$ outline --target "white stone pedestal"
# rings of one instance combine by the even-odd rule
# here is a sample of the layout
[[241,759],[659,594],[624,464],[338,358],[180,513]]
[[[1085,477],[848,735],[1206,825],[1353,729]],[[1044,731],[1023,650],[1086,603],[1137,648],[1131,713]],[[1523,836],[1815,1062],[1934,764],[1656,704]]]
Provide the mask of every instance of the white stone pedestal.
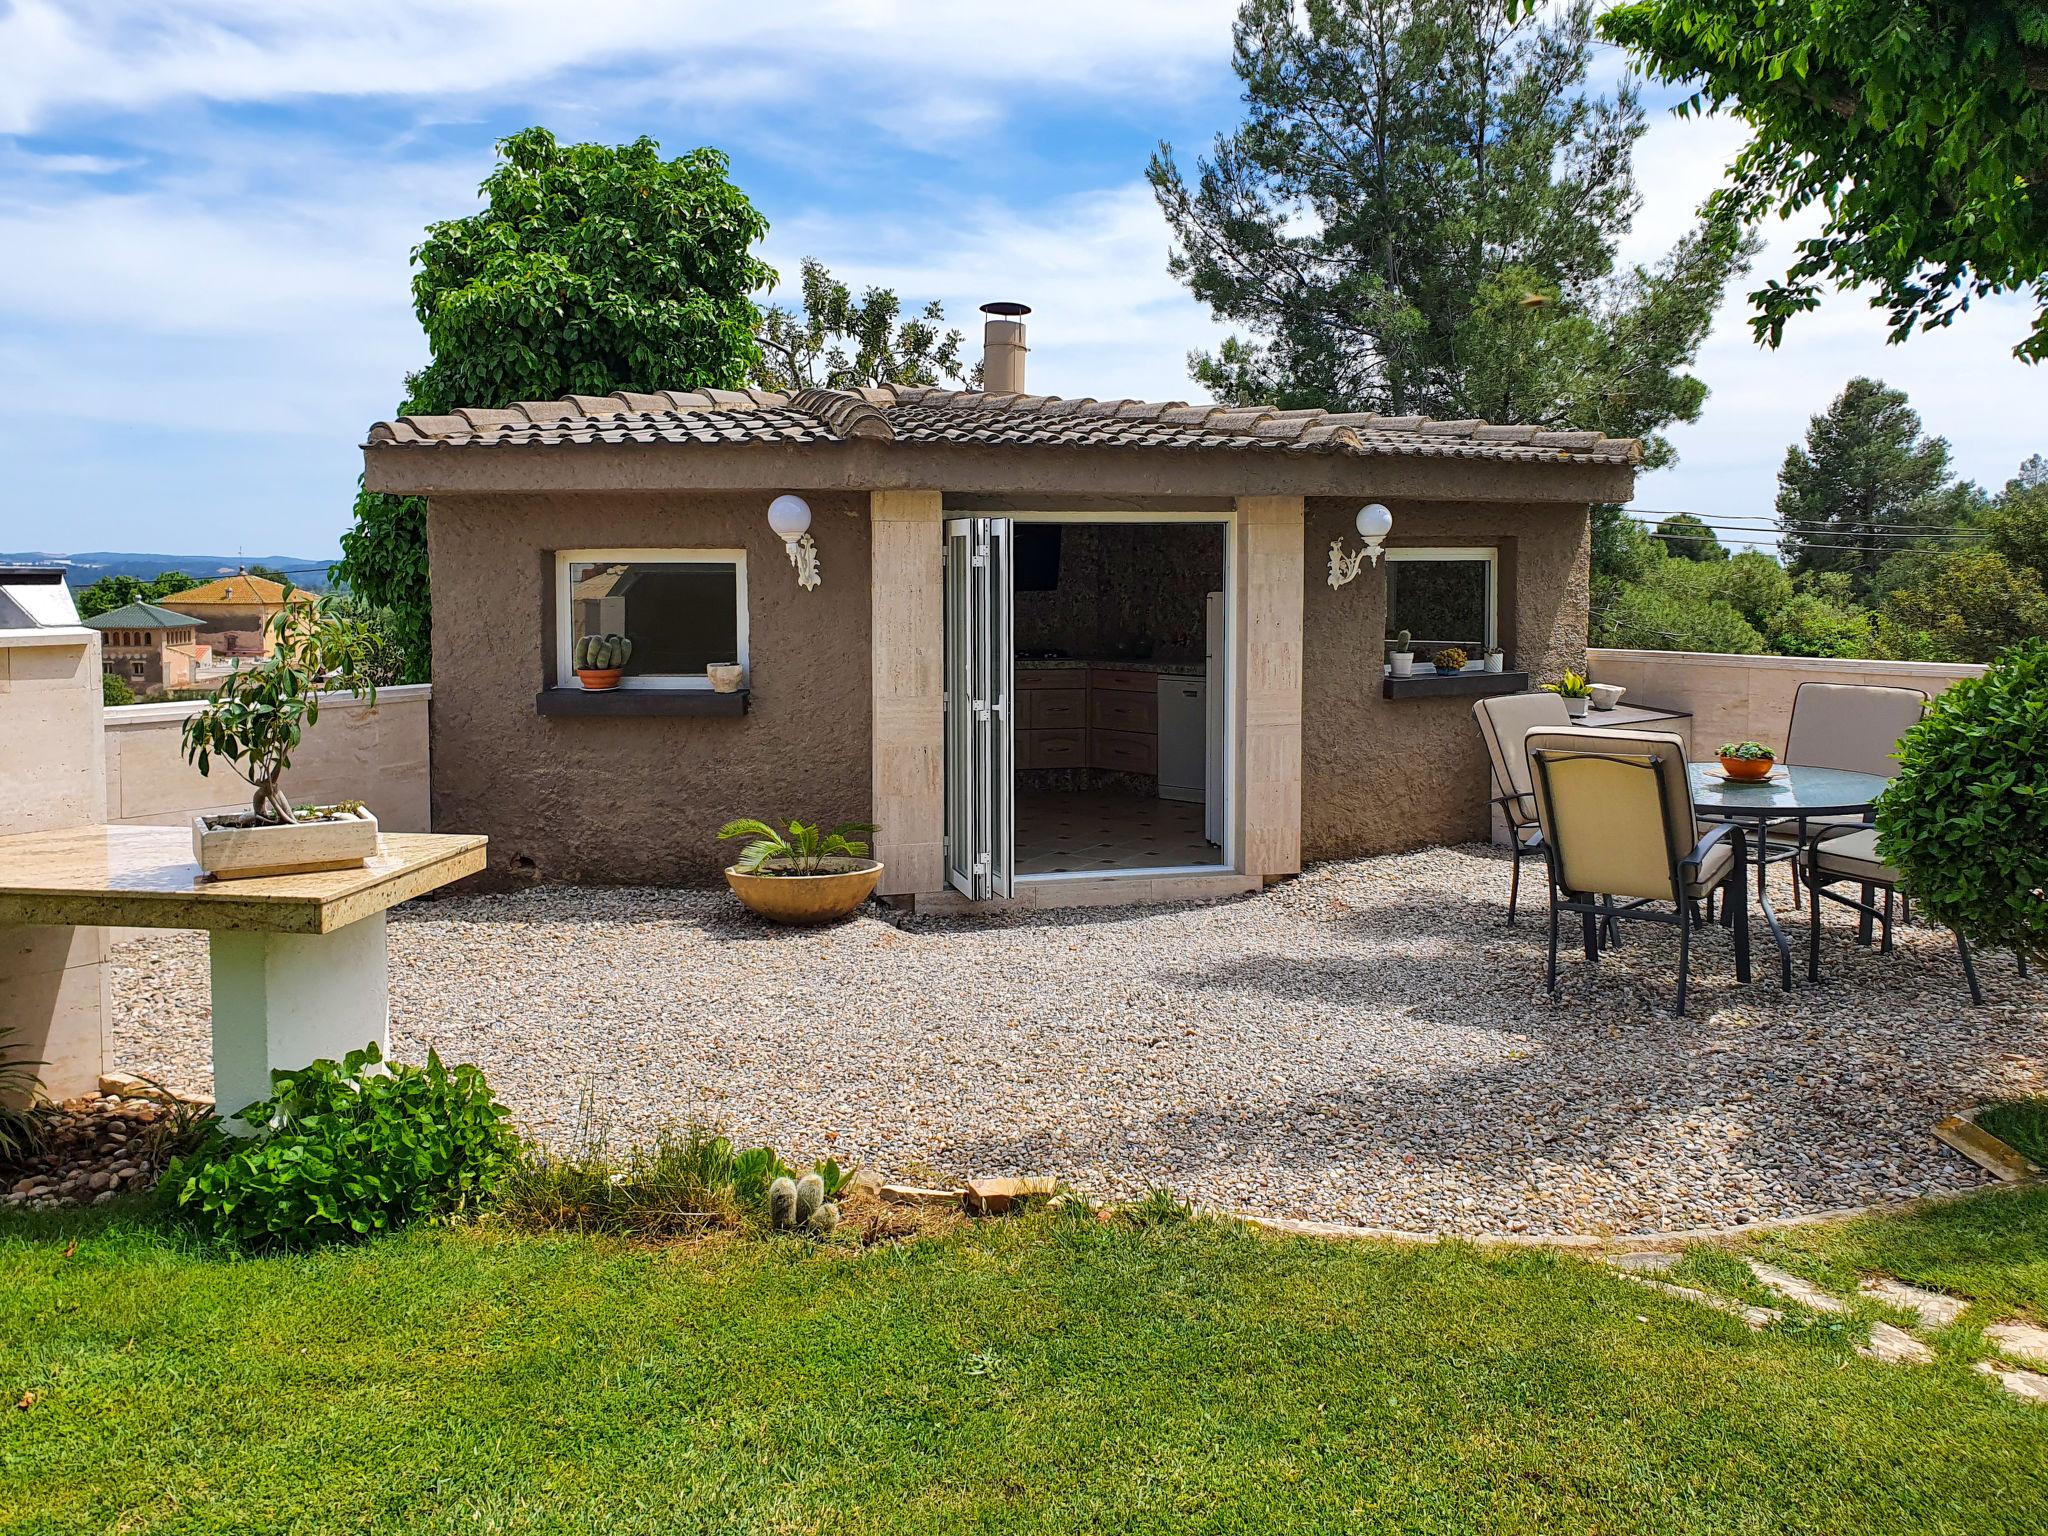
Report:
[[96,1091],[105,1067],[103,1021],[107,1014],[106,935],[102,928],[61,925],[0,927],[0,1051],[10,1060],[43,1063],[35,1069],[47,1096],[56,1102]]
[[389,1048],[386,919],[381,910],[323,935],[217,929],[210,934],[215,1105],[225,1118],[270,1094],[272,1072],[301,1068],[321,1058],[338,1059],[373,1042],[384,1052]]

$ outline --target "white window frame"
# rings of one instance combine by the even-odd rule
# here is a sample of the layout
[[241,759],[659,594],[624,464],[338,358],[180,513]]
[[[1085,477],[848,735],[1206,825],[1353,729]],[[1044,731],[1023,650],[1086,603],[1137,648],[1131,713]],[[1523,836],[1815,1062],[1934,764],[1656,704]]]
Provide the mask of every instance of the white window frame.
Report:
[[1486,568],[1486,626],[1485,645],[1490,650],[1498,646],[1499,612],[1498,548],[1490,546],[1400,546],[1387,548],[1387,562],[1441,562],[1464,561],[1484,562]]
[[[734,566],[736,586],[735,621],[735,659],[742,669],[742,686],[750,681],[748,585],[747,555],[745,549],[659,548],[593,548],[556,551],[555,572],[556,642],[556,687],[573,687],[573,613],[569,571],[572,564],[603,563],[715,564]],[[710,690],[711,684],[707,674],[660,674],[621,677],[621,689],[677,690]]]

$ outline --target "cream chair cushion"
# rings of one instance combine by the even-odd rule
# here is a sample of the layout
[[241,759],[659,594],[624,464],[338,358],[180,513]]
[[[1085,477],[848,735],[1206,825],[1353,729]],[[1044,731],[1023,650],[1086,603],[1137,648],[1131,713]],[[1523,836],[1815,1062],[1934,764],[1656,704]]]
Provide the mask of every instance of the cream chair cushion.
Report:
[[1570,718],[1566,705],[1557,694],[1538,692],[1482,698],[1474,702],[1473,711],[1489,754],[1495,782],[1501,795],[1516,797],[1503,808],[1518,833],[1535,828],[1537,817],[1524,739],[1531,728],[1569,728]]
[[[1672,876],[1674,863],[1691,854],[1699,839],[1682,739],[1673,733],[1541,728],[1527,732],[1525,742],[1542,831],[1556,854],[1564,886],[1576,892],[1661,900],[1676,900]],[[1706,868],[1685,894],[1698,896],[1727,877],[1733,863],[1733,845],[1723,844],[1710,855]],[[1545,773],[1536,773],[1536,754],[1549,754]]]
[[1813,845],[1811,856],[1814,867],[1822,873],[1846,877],[1873,884],[1895,886],[1899,881],[1898,872],[1883,861],[1877,850],[1877,833],[1874,827],[1828,837]]
[[1782,761],[1787,764],[1895,776],[1899,766],[1892,756],[1902,735],[1921,719],[1928,696],[1919,690],[1896,687],[1805,682],[1797,688]]

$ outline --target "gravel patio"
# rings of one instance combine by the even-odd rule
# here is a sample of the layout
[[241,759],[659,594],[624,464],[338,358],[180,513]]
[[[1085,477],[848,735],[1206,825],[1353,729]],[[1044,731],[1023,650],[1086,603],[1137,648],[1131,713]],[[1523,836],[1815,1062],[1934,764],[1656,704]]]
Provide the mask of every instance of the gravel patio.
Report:
[[[1965,1103],[2048,1086],[2041,984],[2020,982],[2008,955],[1980,961],[1988,1007],[1971,1009],[1947,933],[1905,928],[1890,958],[1856,948],[1846,919],[1829,922],[1822,985],[1783,993],[1760,926],[1757,985],[1734,984],[1726,935],[1713,929],[1698,946],[1691,1018],[1668,1016],[1675,936],[1638,925],[1595,971],[1568,955],[1561,1000],[1544,995],[1542,911],[1504,928],[1505,857],[1470,846],[1321,866],[1268,893],[1227,904],[968,918],[864,916],[822,933],[766,930],[719,891],[560,888],[414,903],[390,925],[395,1050],[477,1062],[532,1134],[563,1145],[579,1135],[586,1101],[616,1144],[692,1118],[806,1158],[829,1153],[891,1175],[1052,1172],[1099,1196],[1135,1196],[1155,1186],[1244,1213],[1422,1230],[1601,1234],[1724,1225],[1977,1186],[1984,1176],[1931,1139],[1932,1124]],[[209,1083],[204,937],[168,932],[122,943],[115,968],[115,1064],[200,1092]],[[1800,961],[1804,919],[1784,913]]]

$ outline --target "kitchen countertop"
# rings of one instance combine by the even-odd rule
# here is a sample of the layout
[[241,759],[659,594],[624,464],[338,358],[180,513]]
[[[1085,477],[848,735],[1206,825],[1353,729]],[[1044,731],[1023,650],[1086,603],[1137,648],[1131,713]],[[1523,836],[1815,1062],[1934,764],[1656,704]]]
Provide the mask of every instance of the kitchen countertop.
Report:
[[1077,670],[1096,668],[1141,672],[1177,676],[1204,676],[1207,666],[1201,662],[1174,662],[1151,659],[1121,658],[1087,658],[1067,657],[1047,659],[1027,659],[1019,656],[1015,663],[1017,670],[1038,669],[1062,669]]

